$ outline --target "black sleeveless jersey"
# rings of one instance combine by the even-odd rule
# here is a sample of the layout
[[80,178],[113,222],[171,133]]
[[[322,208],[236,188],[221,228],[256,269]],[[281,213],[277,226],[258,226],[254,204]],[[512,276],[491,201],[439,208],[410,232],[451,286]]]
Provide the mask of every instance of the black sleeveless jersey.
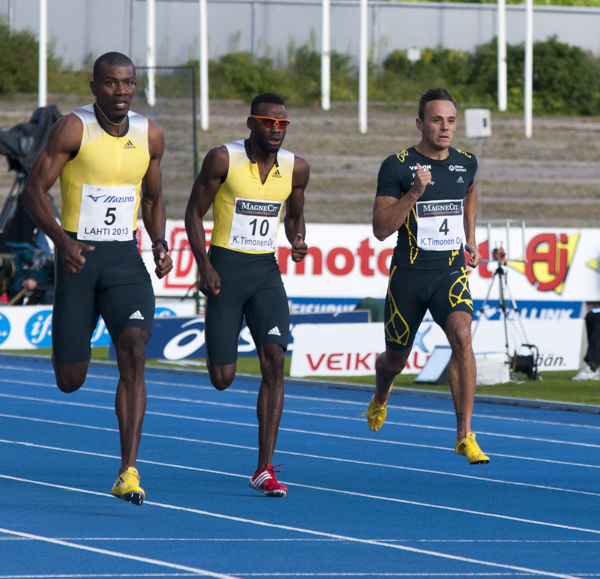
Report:
[[474,155],[449,147],[449,157],[440,161],[423,156],[412,146],[411,148],[390,156],[382,163],[378,177],[377,196],[390,196],[400,199],[413,185],[418,162],[423,168],[431,171],[432,180],[421,197],[411,210],[403,224],[398,231],[397,245],[394,251],[393,264],[403,268],[426,270],[446,270],[453,267],[464,267],[465,263],[463,246],[465,242],[463,201],[474,180],[477,169],[477,161]]

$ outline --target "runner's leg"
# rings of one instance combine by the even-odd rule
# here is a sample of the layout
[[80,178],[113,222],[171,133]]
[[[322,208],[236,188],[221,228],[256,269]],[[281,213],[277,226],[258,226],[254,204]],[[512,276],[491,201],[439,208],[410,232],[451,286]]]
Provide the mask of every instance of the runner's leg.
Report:
[[115,408],[119,424],[122,463],[119,471],[120,475],[129,467],[135,467],[137,454],[140,442],[146,405],[146,391],[144,374],[145,362],[145,347],[151,335],[146,331],[135,327],[127,327],[119,336],[115,344],[117,355],[117,364],[120,375],[116,393]]
[[277,439],[279,426],[282,414],[284,399],[284,351],[281,345],[273,343],[267,343],[258,348],[262,378],[257,401],[257,415],[259,426],[259,450],[257,470],[266,468],[272,461]]
[[386,351],[378,356],[375,366],[376,368],[375,391],[374,397],[375,401],[378,405],[382,405],[389,398],[390,388],[395,377],[401,373],[404,369],[411,351],[411,348],[403,350],[396,350],[386,347]]
[[449,315],[446,323],[445,332],[451,347],[452,353],[448,368],[449,383],[453,398],[457,421],[457,439],[462,440],[471,430],[471,420],[473,411],[476,379],[476,365],[471,342],[471,329],[472,317],[468,312],[456,311]]

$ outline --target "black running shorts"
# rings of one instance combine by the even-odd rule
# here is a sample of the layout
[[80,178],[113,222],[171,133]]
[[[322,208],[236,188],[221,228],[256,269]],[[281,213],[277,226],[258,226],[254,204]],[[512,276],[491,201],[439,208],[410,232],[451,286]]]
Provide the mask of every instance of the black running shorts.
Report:
[[83,243],[96,247],[94,251],[84,252],[85,264],[78,273],[66,273],[61,257],[57,255],[54,305],[52,327],[53,361],[57,365],[78,363],[90,360],[91,350],[90,341],[101,314],[114,343],[124,329],[130,327],[139,327],[151,333],[154,316],[155,302],[151,279],[139,253],[136,240],[121,242],[107,242],[87,241]]
[[386,347],[395,350],[402,350],[411,348],[420,325],[428,309],[436,322],[444,331],[448,316],[455,311],[464,311],[473,316],[473,304],[468,282],[467,273],[465,267],[443,271],[433,271],[411,270],[397,267],[392,263],[384,314]]
[[207,358],[207,364],[213,366],[229,365],[236,362],[239,333],[240,333],[244,315],[257,349],[267,343],[276,343],[287,349],[290,319],[288,300],[274,253],[250,255],[212,245],[209,255],[211,263],[221,279],[221,289],[218,295],[206,297],[205,334]]

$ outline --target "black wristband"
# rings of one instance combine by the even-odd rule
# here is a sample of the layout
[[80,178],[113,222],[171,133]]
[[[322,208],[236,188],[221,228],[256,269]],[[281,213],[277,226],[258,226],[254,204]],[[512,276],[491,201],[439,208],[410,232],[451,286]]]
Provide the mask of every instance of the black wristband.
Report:
[[159,245],[159,243],[163,245],[167,253],[169,252],[169,247],[167,241],[164,239],[156,239],[152,244],[152,249],[153,251],[158,243]]

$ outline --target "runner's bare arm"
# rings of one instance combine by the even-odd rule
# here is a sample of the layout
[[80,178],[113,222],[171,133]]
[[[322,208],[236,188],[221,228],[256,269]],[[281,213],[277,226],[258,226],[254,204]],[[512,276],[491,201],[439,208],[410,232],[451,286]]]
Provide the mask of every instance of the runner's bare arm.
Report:
[[225,145],[210,150],[205,157],[201,169],[194,183],[185,213],[185,224],[189,242],[199,270],[200,278],[199,289],[206,295],[217,295],[220,290],[220,278],[210,263],[206,250],[206,236],[203,219],[213,202],[220,186],[227,176],[229,165],[229,154]]
[[469,253],[470,257],[468,264],[471,267],[475,267],[481,262],[481,256],[477,247],[475,237],[475,232],[477,209],[477,197],[476,184],[474,180],[472,185],[468,189],[464,201],[464,225],[466,240],[464,248]]
[[[163,130],[149,119],[148,140],[149,144],[150,162],[142,183],[142,194],[141,205],[143,222],[147,232],[153,242],[158,239],[165,239],[166,211],[164,200],[162,194],[162,170],[160,165],[165,146]],[[155,273],[160,280],[169,273],[174,265],[163,244],[159,243],[153,251],[153,256],[156,267]]]
[[423,194],[427,185],[431,182],[431,173],[427,170],[423,170],[419,163],[417,165],[418,169],[415,174],[413,186],[400,199],[390,196],[382,196],[376,197],[374,203],[372,224],[375,237],[381,241],[398,231],[414,206],[414,205]]
[[73,239],[67,235],[57,222],[53,210],[47,197],[47,193],[56,181],[67,162],[75,156],[80,148],[83,132],[83,122],[74,114],[70,114],[63,117],[55,124],[50,133],[47,145],[40,152],[35,161],[22,193],[22,197],[25,208],[40,229],[53,241],[63,260],[67,272],[75,273],[83,267],[85,260],[82,251],[93,251],[93,247]]
[[292,191],[286,202],[286,215],[284,219],[284,224],[287,238],[292,246],[292,259],[295,263],[301,261],[307,253],[308,248],[304,240],[306,235],[305,221],[303,212],[304,202],[304,192],[309,180],[310,172],[309,165],[302,157],[295,156],[294,167],[292,181]]

